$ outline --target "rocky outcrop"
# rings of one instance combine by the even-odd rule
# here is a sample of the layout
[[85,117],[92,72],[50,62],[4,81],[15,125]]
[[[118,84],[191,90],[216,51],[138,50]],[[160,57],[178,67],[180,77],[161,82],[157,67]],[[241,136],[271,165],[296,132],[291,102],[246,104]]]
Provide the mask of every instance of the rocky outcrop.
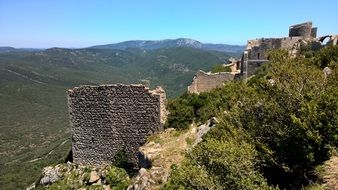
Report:
[[109,190],[118,187],[123,189],[127,188],[131,181],[125,170],[108,165],[100,165],[96,166],[86,165],[80,165],[68,162],[64,164],[59,164],[55,166],[49,166],[44,168],[42,174],[42,178],[38,184],[32,184],[28,189],[32,190],[33,189],[42,187],[45,189],[102,189]]
[[134,179],[132,185],[131,184],[128,188],[128,190],[140,190],[153,189],[163,183],[166,182],[168,177],[169,173],[165,168],[161,167],[151,167],[153,168],[146,170],[148,169],[142,168],[140,169],[138,174]]
[[218,123],[219,123],[218,119],[216,117],[212,117],[214,118],[209,119],[206,123],[201,125],[197,127],[197,131],[195,140],[192,147],[193,147],[203,140],[203,136],[213,127]]
[[128,189],[133,190],[144,190],[159,189],[166,182],[169,175],[170,169],[173,164],[179,165],[184,158],[184,156],[190,147],[194,139],[196,132],[196,127],[193,125],[190,130],[182,132],[176,131],[175,129],[169,128],[164,131],[150,137],[149,142],[142,146],[140,150],[152,163],[152,167],[147,169],[141,168],[136,176],[134,177],[132,182]]
[[332,72],[332,71],[329,67],[325,67],[323,70],[325,80],[327,77],[327,76],[331,74]]
[[44,168],[42,173],[43,177],[40,181],[40,184],[45,185],[51,184],[61,179],[62,175],[61,173],[61,169],[58,164],[57,166],[53,167],[49,166]]

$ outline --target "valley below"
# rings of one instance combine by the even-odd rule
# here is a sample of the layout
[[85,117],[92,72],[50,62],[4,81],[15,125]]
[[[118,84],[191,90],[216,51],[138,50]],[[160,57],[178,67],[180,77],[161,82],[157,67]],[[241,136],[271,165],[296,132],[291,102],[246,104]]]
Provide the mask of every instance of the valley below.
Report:
[[196,71],[201,70],[210,70],[214,65],[227,63],[229,58],[239,56],[235,53],[228,53],[185,47],[171,47],[150,50],[133,48],[121,49],[94,48],[74,49],[53,48],[44,50],[21,51],[13,50],[0,52],[0,102],[1,106],[0,113],[0,189],[23,189],[39,178],[43,166],[64,162],[70,150],[69,124],[67,102],[67,90],[76,86],[83,85],[110,84],[114,83],[143,84],[151,88],[162,86],[166,91],[169,98],[176,97],[186,91],[186,87],[190,84]]

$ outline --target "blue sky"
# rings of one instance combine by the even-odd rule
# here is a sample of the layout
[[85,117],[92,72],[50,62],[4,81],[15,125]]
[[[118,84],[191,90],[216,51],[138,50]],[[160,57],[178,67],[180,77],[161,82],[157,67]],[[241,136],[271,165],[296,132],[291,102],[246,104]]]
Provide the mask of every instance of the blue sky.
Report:
[[247,0],[233,0],[229,1],[223,0],[20,0],[0,0],[0,46],[44,48],[53,47],[85,47],[93,45],[113,43],[127,40],[142,39],[148,40],[171,39],[182,37],[191,38],[204,42],[235,44],[246,44],[246,40],[262,37],[280,37],[288,35],[288,29],[290,25],[306,21],[312,21],[315,26],[319,27],[318,35],[331,34],[338,34],[338,15],[337,10],[338,0],[323,0],[319,1],[309,0],[282,0],[278,1],[258,0],[253,1]]

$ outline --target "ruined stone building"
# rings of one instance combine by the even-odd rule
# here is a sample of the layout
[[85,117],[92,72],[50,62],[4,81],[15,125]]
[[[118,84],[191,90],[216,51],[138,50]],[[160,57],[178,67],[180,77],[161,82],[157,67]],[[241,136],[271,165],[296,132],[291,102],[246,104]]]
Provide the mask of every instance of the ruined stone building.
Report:
[[68,91],[68,100],[71,128],[73,162],[77,163],[96,164],[107,163],[111,163],[115,160],[115,156],[122,151],[130,153],[132,162],[137,162],[139,147],[145,143],[148,136],[162,130],[165,119],[164,107],[165,97],[165,93],[163,89],[159,88],[152,91],[141,85],[127,85],[118,84],[114,85],[86,86],[76,87]]
[[325,39],[329,39],[329,42],[328,40],[327,45],[332,45],[334,46],[338,44],[338,35],[326,35],[321,37],[318,39],[318,40],[323,43]]
[[188,86],[188,92],[190,93],[194,93],[198,94],[202,92],[207,92],[215,88],[223,86],[225,82],[233,81],[236,75],[239,74],[240,63],[241,62],[237,60],[233,58],[229,59],[229,64],[225,65],[225,67],[229,67],[231,70],[231,72],[225,72],[211,73],[209,72],[207,73],[201,70],[196,73],[190,86]]
[[223,86],[223,85],[225,82],[234,80],[234,77],[235,75],[229,72],[209,73],[203,72],[205,71],[200,70],[194,76],[192,84],[189,86],[188,87],[188,92],[191,93],[196,93],[198,94],[202,92],[207,92],[215,88]]
[[245,80],[254,74],[257,68],[268,61],[268,54],[270,50],[277,49],[285,49],[294,55],[299,50],[301,45],[310,45],[312,49],[316,50],[320,49],[323,45],[324,40],[328,38],[329,40],[326,45],[337,45],[338,39],[338,35],[328,35],[317,38],[317,27],[313,27],[311,22],[300,23],[289,27],[289,36],[280,38],[261,38],[252,40],[248,40],[246,48],[242,55],[242,59],[230,59],[228,64],[226,66],[231,68],[231,72],[211,73],[207,73],[203,71],[198,71],[194,77],[192,83],[188,88],[188,92],[193,93],[197,93],[209,91],[214,88],[223,86],[222,85],[226,82],[234,80]]
[[[296,53],[299,48],[302,41],[307,42],[317,42],[316,38],[317,36],[317,28],[312,26],[312,22],[307,22],[299,24],[293,25],[289,27],[289,36],[281,38],[261,38],[252,40],[248,40],[246,49],[242,58],[241,73],[242,76],[249,77],[253,75],[257,67],[261,66],[265,62],[267,61],[267,55],[270,50],[277,49],[284,49],[288,50],[292,53]],[[320,47],[321,43],[313,43],[316,44]]]
[[[281,38],[263,38],[252,40],[248,40],[246,49],[243,54],[241,64],[241,74],[242,78],[246,78],[252,76],[257,68],[267,61],[268,58],[267,55],[270,50],[277,49],[285,49],[289,51],[291,55],[295,55],[301,47],[301,45],[305,45],[309,46],[313,50],[318,50],[324,46],[331,45],[337,45],[338,35],[328,35],[320,37],[317,37],[317,27],[313,27],[311,22],[306,22],[299,24],[293,25],[289,27],[289,36]],[[324,40],[328,38],[329,40],[325,45]]]

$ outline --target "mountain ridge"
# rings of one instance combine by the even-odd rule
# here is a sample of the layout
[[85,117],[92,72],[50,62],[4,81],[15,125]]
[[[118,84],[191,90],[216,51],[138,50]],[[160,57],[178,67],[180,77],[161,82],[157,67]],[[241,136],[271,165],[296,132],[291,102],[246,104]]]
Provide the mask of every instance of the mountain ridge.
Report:
[[230,53],[234,53],[239,54],[245,49],[245,45],[233,45],[218,43],[203,43],[199,41],[193,39],[187,38],[179,38],[175,39],[151,40],[130,40],[114,43],[98,45],[80,48],[55,47],[45,48],[16,48],[8,46],[0,46],[0,53],[15,52],[23,52],[42,51],[50,49],[114,49],[121,50],[134,49],[151,50],[155,50],[165,48],[181,47],[192,48],[215,51]]
[[243,51],[245,47],[244,45],[232,45],[217,43],[218,44],[210,43],[203,43],[193,39],[187,38],[179,38],[175,39],[153,40],[130,40],[116,43],[100,45],[91,46],[88,48],[101,49],[119,49],[124,50],[130,48],[138,48],[142,49],[151,50],[172,47],[187,47],[199,49],[210,50],[224,52],[239,53]]

